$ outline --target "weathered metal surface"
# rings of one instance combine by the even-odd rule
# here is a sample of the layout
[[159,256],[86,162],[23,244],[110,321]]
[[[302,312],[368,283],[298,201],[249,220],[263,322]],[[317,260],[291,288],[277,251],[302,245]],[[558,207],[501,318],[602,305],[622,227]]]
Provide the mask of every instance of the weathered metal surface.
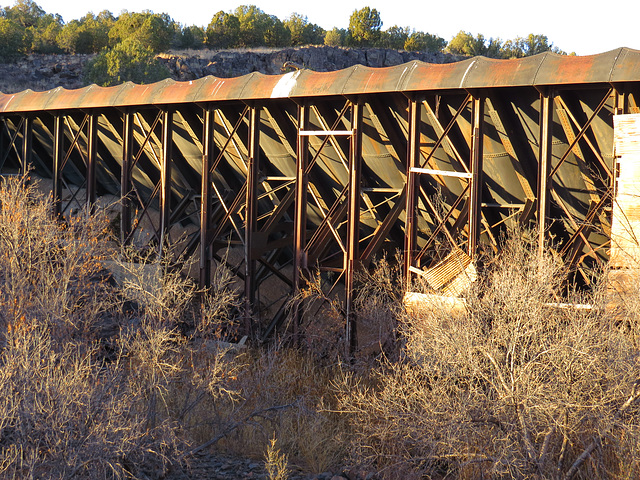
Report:
[[640,74],[640,52],[624,48],[596,55],[577,57],[559,55],[549,52],[521,59],[497,60],[479,57],[456,63],[444,64],[428,64],[417,61],[393,67],[375,69],[358,65],[341,71],[321,73],[301,70],[278,76],[268,76],[255,72],[241,77],[225,79],[209,77],[187,82],[163,81],[149,85],[136,85],[128,83],[113,87],[100,87],[93,85],[77,90],[56,89],[45,92],[26,91],[14,94],[0,94],[0,113],[90,108],[177,104],[232,100],[263,100],[273,98],[305,98],[322,96],[372,94],[377,93],[529,86],[553,86],[601,83],[635,82]]
[[[384,252],[402,251],[407,288],[423,273],[459,250],[473,256],[479,251],[500,249],[501,236],[509,225],[540,226],[540,247],[549,237],[581,283],[589,283],[589,270],[608,261],[612,235],[612,208],[616,175],[613,134],[613,115],[640,113],[640,52],[624,48],[590,57],[569,57],[548,53],[517,60],[493,60],[480,57],[453,64],[433,65],[415,62],[379,70],[360,66],[326,74],[303,70],[271,77],[256,73],[232,79],[207,78],[181,83],[169,80],[150,85],[127,85],[0,95],[0,174],[17,174],[31,164],[35,174],[49,182],[58,213],[66,215],[88,203],[105,208],[119,226],[121,241],[167,255],[198,255],[196,276],[204,288],[212,281],[215,265],[225,265],[237,277],[236,288],[246,294],[242,315],[246,333],[263,338],[284,324],[292,294],[299,295],[307,277],[318,275],[326,292],[343,300],[347,342],[354,350],[359,335],[353,315],[358,269],[367,268]],[[290,331],[300,340],[309,320],[295,315]]]

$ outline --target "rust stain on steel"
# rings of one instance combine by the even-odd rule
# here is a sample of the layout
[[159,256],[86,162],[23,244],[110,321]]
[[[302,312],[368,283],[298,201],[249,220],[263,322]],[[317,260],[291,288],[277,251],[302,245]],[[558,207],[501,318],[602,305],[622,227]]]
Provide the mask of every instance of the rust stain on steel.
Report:
[[286,98],[365,94],[395,92],[425,91],[516,86],[532,86],[637,81],[640,77],[640,51],[621,48],[605,53],[584,57],[559,55],[549,52],[526,58],[510,60],[499,60],[477,57],[451,64],[429,64],[417,61],[386,68],[372,68],[359,65],[335,72],[316,72],[304,70],[282,75],[264,75],[256,72],[240,77],[222,79],[210,76],[195,81],[181,82],[166,80],[148,85],[123,84],[115,87],[100,87],[93,85],[75,90],[56,89],[45,92],[26,91],[13,94],[0,94],[0,113],[13,113],[80,108],[122,107],[144,105],[164,105],[231,100],[257,100],[273,98]]

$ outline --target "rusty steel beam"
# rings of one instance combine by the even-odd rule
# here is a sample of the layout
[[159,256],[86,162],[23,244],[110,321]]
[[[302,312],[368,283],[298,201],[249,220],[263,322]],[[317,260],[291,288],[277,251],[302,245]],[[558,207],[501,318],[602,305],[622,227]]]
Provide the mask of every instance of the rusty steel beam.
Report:
[[173,141],[173,111],[169,109],[162,112],[162,146],[161,165],[160,192],[160,217],[158,254],[161,259],[166,255],[166,245],[169,240],[170,219],[171,211],[171,177],[172,163]]
[[199,285],[202,290],[206,289],[210,287],[211,277],[211,272],[212,248],[207,236],[211,228],[212,194],[211,184],[212,182],[212,164],[217,156],[214,138],[214,120],[215,112],[209,104],[204,111],[203,136],[203,144],[201,178],[200,217],[200,235],[199,274]]
[[406,169],[406,205],[405,210],[406,214],[404,240],[404,275],[406,288],[411,288],[411,267],[415,266],[414,261],[416,248],[417,230],[417,207],[419,179],[418,175],[414,170],[420,163],[420,102],[412,98],[409,102],[408,114],[409,128]]
[[359,266],[360,218],[361,181],[362,167],[362,139],[363,105],[360,100],[355,100],[352,106],[352,123],[351,128],[352,132],[349,156],[349,189],[347,222],[348,220],[346,253],[345,258],[345,281],[346,339],[347,355],[351,356],[355,353],[357,346],[357,322],[354,308],[355,292],[355,274]]
[[52,170],[53,178],[52,193],[54,212],[57,216],[61,214],[62,200],[62,187],[61,183],[62,169],[62,162],[65,154],[64,145],[64,125],[62,115],[56,115],[54,119],[53,158],[53,166]]
[[538,245],[539,254],[542,255],[546,246],[547,230],[547,220],[549,216],[550,206],[549,198],[551,181],[550,177],[552,154],[553,98],[554,94],[553,90],[540,93],[540,102],[539,139],[538,143],[539,147],[538,162],[538,185],[537,189],[538,205],[537,223]]
[[260,106],[253,105],[250,110],[249,119],[249,129],[246,190],[245,211],[245,240],[244,244],[245,266],[245,291],[244,295],[245,303],[245,315],[244,329],[246,335],[252,335],[255,297],[256,289],[256,259],[254,255],[255,245],[255,234],[257,230],[258,186],[258,177],[260,169]]
[[473,97],[472,120],[471,128],[472,132],[471,158],[470,160],[471,170],[469,208],[469,222],[468,253],[471,258],[475,257],[480,236],[480,226],[482,214],[481,210],[482,198],[483,176],[484,104],[484,98],[480,95]]
[[132,227],[131,219],[132,193],[132,180],[131,176],[134,160],[134,154],[133,150],[134,146],[134,122],[133,113],[130,109],[123,113],[124,117],[122,140],[121,184],[120,194],[121,199],[120,236],[120,240],[123,245],[128,243],[131,237]]
[[20,172],[21,175],[26,175],[32,163],[33,139],[33,117],[29,116],[24,117],[22,136],[23,138],[21,155]]
[[[293,246],[293,296],[294,300],[293,311],[293,334],[295,343],[299,345],[300,339],[301,309],[299,297],[304,286],[304,272],[307,268],[307,259],[305,250],[306,244],[307,212],[307,197],[309,177],[308,171],[309,157],[309,137],[297,134],[296,160],[296,174]],[[309,105],[303,104],[298,106],[298,132],[309,130]]]

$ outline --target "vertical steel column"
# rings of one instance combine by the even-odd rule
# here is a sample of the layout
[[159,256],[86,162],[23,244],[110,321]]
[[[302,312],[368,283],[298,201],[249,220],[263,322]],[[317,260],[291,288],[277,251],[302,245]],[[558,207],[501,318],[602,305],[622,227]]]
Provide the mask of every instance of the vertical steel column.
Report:
[[469,205],[469,227],[468,250],[469,256],[473,258],[476,253],[480,235],[482,191],[483,181],[483,162],[484,110],[484,95],[473,96],[472,119],[471,172],[472,176],[471,179]]
[[62,115],[55,115],[54,120],[53,158],[53,167],[52,171],[53,181],[53,189],[52,193],[54,213],[57,216],[61,214],[62,194],[62,187],[61,183],[62,177],[62,163],[64,159],[65,152],[64,147],[64,124]]
[[261,107],[253,105],[250,110],[249,138],[248,143],[247,184],[245,208],[245,324],[245,334],[249,336],[252,332],[252,318],[255,296],[256,280],[255,282],[256,262],[253,254],[254,248],[254,233],[257,229],[257,189],[260,161],[260,117]]
[[409,99],[408,117],[409,127],[406,166],[406,178],[407,186],[405,232],[404,245],[404,266],[405,286],[406,290],[411,288],[411,273],[410,268],[414,266],[414,254],[416,249],[417,233],[417,211],[418,189],[418,175],[412,170],[416,167],[419,167],[420,153],[420,121],[421,117],[420,102],[414,99]]
[[360,231],[360,213],[362,150],[362,128],[363,106],[359,98],[352,106],[352,134],[349,159],[349,183],[347,239],[345,265],[346,311],[346,334],[347,354],[351,355],[355,352],[357,345],[357,323],[353,306],[355,292],[354,277],[355,272],[358,267]]
[[[305,251],[306,241],[307,206],[308,177],[307,170],[309,150],[309,137],[298,134],[297,139],[296,177],[295,192],[294,230],[293,247],[294,252],[293,265],[293,298],[297,300],[303,283],[302,270],[307,268],[307,260]],[[299,329],[301,319],[300,305],[296,302],[293,307],[293,329],[294,343],[299,344],[301,339]],[[309,106],[305,104],[298,107],[298,131],[309,129]]]
[[122,153],[121,176],[121,213],[120,236],[123,245],[130,241],[131,230],[132,226],[131,221],[131,178],[133,159],[133,130],[134,120],[132,111],[128,110],[124,113],[123,149]]
[[210,169],[212,164],[215,159],[214,124],[215,112],[211,106],[207,106],[204,113],[203,136],[203,150],[201,184],[200,217],[200,254],[199,267],[200,271],[199,280],[199,285],[201,289],[205,289],[210,286],[211,278],[211,271],[212,249],[208,238],[211,227],[210,214],[211,216],[212,196],[211,185],[212,177]]
[[28,116],[24,118],[23,127],[23,139],[21,157],[20,174],[25,176],[29,169],[32,162],[32,158],[33,144],[32,145],[33,137],[33,119]]
[[540,101],[539,141],[538,180],[538,220],[537,224],[538,234],[538,250],[540,255],[543,253],[545,246],[547,219],[549,215],[550,207],[549,203],[550,183],[549,173],[551,169],[552,147],[553,104],[554,98],[553,90],[545,93],[541,92]]
[[97,144],[98,140],[97,135],[98,117],[98,113],[91,113],[89,116],[88,128],[87,163],[86,181],[87,183],[86,200],[89,211],[93,211],[96,199],[96,174],[97,152]]
[[166,254],[165,249],[170,227],[171,180],[171,165],[173,137],[173,111],[167,109],[163,111],[162,134],[162,145],[160,199],[160,229],[159,234],[160,242],[158,250],[159,257],[163,257]]

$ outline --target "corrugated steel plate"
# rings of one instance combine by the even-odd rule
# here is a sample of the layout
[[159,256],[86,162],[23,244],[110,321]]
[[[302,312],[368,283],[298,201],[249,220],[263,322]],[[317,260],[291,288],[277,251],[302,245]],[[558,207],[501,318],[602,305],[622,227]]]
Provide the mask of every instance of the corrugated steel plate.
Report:
[[640,81],[640,51],[623,48],[590,57],[563,56],[548,52],[527,58],[511,60],[496,60],[480,57],[449,64],[428,64],[416,61],[394,67],[376,68],[357,66],[338,71],[322,73],[306,70],[272,76],[254,73],[240,77],[224,79],[212,77],[186,82],[167,80],[148,85],[125,84],[107,88],[94,85],[75,90],[56,89],[45,92],[26,91],[14,94],[0,94],[0,113],[10,113],[77,108],[121,107],[141,105],[165,105],[232,100],[250,100],[382,93],[518,86],[533,86]]

